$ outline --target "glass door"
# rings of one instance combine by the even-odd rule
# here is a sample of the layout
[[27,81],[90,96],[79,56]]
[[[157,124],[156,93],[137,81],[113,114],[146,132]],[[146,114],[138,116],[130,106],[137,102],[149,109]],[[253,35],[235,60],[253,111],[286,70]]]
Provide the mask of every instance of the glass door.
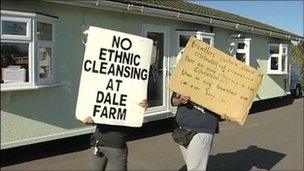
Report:
[[165,86],[167,82],[168,77],[167,76],[167,70],[169,62],[168,63],[169,45],[169,41],[168,37],[169,31],[168,27],[147,24],[143,24],[143,32],[144,36],[149,38],[153,40],[153,50],[151,62],[150,67],[150,71],[148,89],[148,95],[149,108],[146,113],[147,114],[158,112],[162,112],[168,110],[169,103],[168,96],[168,91]]

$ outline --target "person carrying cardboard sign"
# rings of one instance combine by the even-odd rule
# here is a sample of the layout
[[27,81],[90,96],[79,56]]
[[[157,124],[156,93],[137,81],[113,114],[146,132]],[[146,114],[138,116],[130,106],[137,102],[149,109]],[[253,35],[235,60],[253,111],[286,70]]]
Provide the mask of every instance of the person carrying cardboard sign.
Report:
[[[181,94],[182,95],[173,92],[171,99],[172,106],[178,106],[176,115],[175,119],[179,127],[174,131],[173,135],[174,141],[178,143],[182,153],[188,171],[193,170],[206,170],[209,156],[212,146],[213,138],[215,133],[219,133],[219,123],[220,118],[223,119],[228,120],[228,117],[224,114],[220,116],[211,111],[206,109],[199,105],[191,101],[191,97],[189,95]],[[183,48],[177,57],[177,62],[178,62],[184,50]]]
[[[99,170],[97,171],[112,170],[123,171],[127,170],[127,160],[128,150],[126,142],[127,142],[127,138],[130,133],[132,128],[128,127],[111,125],[97,124],[96,129],[92,136],[91,144],[93,149],[93,153],[90,157],[90,170]],[[90,116],[84,119],[83,123],[90,125],[95,125],[94,121]],[[148,108],[148,104],[147,100],[144,100],[138,105],[146,109]]]
[[243,126],[254,99],[256,96],[263,77],[262,73],[254,68],[249,66],[238,60],[194,37],[190,37],[184,51],[179,54],[180,60],[175,68],[167,87],[174,92],[171,100],[173,106],[178,106],[176,120],[179,125],[182,129],[173,132],[173,138],[177,143],[182,144],[181,148],[188,170],[206,170],[208,159],[212,144],[213,135],[218,132],[218,125],[219,117],[234,121]]
[[[219,128],[218,123],[220,119],[218,115],[208,110],[203,108],[196,104],[190,101],[190,96],[184,95],[180,95],[174,92],[171,99],[172,106],[178,106],[176,117],[176,122],[178,123],[179,129],[184,129],[188,131],[194,132],[195,135],[190,138],[187,146],[179,145],[188,170],[206,170],[208,160],[212,145],[213,139],[214,134],[219,132]],[[227,119],[227,116],[222,116],[221,119]]]

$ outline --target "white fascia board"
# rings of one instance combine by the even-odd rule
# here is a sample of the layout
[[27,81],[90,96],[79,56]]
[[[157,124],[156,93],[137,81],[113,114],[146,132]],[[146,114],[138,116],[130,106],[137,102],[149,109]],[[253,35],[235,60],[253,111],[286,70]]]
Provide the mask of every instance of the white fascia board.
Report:
[[5,15],[6,16],[18,16],[32,18],[36,17],[36,13],[24,12],[15,11],[7,10],[2,10],[1,8],[1,16]]
[[31,18],[37,18],[45,20],[54,21],[58,19],[55,17],[45,15],[37,13],[29,12],[24,12],[9,10],[1,10],[1,16],[5,16],[8,17],[6,16],[14,17]]
[[298,40],[303,38],[299,37],[296,37],[285,34],[274,32],[267,30],[241,24],[212,18],[210,17],[206,17],[187,14],[171,11],[161,9],[146,7],[130,4],[125,4],[117,2],[107,1],[95,0],[97,1],[50,1],[52,2],[70,5],[78,6],[95,8],[107,10],[131,13],[143,15],[153,16],[178,20],[189,22],[197,23],[207,25],[215,26],[228,29],[242,31],[271,37],[275,37],[283,39]]

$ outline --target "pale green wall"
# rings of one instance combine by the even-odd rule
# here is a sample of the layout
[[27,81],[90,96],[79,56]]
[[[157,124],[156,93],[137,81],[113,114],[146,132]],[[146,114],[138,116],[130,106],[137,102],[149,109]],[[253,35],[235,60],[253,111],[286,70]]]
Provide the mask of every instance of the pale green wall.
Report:
[[[1,145],[17,141],[21,141],[56,134],[78,129],[85,126],[74,118],[74,114],[81,68],[84,45],[81,43],[82,35],[81,29],[83,25],[92,25],[120,31],[138,35],[142,35],[142,24],[153,24],[157,25],[168,26],[170,30],[170,49],[171,67],[175,62],[174,56],[177,54],[177,38],[176,29],[200,30],[204,29],[208,31],[210,27],[186,22],[151,17],[147,17],[131,14],[130,15],[102,10],[54,4],[45,2],[19,1],[1,1],[1,8],[26,12],[38,12],[59,17],[56,24],[55,45],[56,50],[54,56],[56,57],[55,64],[55,75],[62,85],[55,87],[36,90],[19,91],[11,92],[1,92]],[[249,35],[252,40],[252,54],[251,58],[256,67],[262,71],[266,72],[267,52],[267,45],[270,39],[262,36]],[[271,96],[282,95],[282,91],[280,79],[283,76],[266,76],[259,94],[266,97]],[[214,28],[215,38],[215,47],[228,52],[229,40],[229,35],[232,31],[219,28]]]
[[[228,54],[229,54],[228,48],[231,41],[230,35],[233,34],[240,33],[247,38],[251,38],[250,45],[250,65],[258,70],[264,74],[260,89],[259,90],[257,100],[261,99],[265,99],[282,96],[286,95],[287,92],[289,92],[289,85],[288,80],[289,76],[288,74],[282,75],[268,75],[267,73],[268,51],[268,43],[281,43],[290,44],[290,42],[282,40],[254,34],[243,32],[241,32],[219,28],[214,28],[215,36],[215,46],[223,51]],[[284,78],[287,81],[286,85],[286,89],[285,87]]]
[[[81,38],[80,27],[82,23],[82,16],[81,9],[72,7],[59,8],[61,6],[45,3],[36,3],[27,1],[23,2],[13,2],[2,2],[2,9],[10,9],[20,11],[39,12],[60,17],[59,18],[56,25],[56,31],[55,38],[56,42],[55,47],[55,75],[62,84],[61,86],[36,90],[18,91],[1,93],[1,145],[12,142],[17,141],[29,140],[34,138],[62,133],[69,130],[77,129],[84,125],[74,119],[74,113],[79,76],[79,69],[81,65],[81,57],[83,53],[83,46],[81,43]],[[78,10],[80,12],[72,12]]]
[[13,10],[27,12],[38,12],[59,17],[56,24],[55,45],[55,55],[56,59],[55,63],[56,77],[63,84],[60,86],[37,90],[33,90],[9,92],[1,92],[1,145],[17,141],[21,141],[39,137],[62,133],[84,127],[82,123],[78,121],[74,118],[74,113],[76,102],[84,46],[81,42],[82,36],[82,26],[87,25],[93,25],[138,35],[142,35],[142,24],[154,24],[158,25],[169,26],[170,32],[170,52],[169,56],[176,56],[176,28],[197,30],[203,27],[200,25],[150,17],[143,17],[136,15],[127,15],[119,13],[95,9],[76,7],[43,2],[33,2],[29,1],[21,2],[14,2],[2,1],[2,9]]

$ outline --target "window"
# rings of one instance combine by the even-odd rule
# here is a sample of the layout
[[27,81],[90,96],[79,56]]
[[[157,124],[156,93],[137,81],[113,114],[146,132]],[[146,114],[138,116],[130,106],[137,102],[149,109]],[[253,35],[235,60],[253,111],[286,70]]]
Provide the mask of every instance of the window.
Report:
[[1,69],[2,74],[1,79],[1,84],[18,83],[25,83],[29,82],[29,50],[30,44],[28,43],[22,43],[6,42],[2,42],[1,45],[1,65],[2,71]]
[[213,47],[214,41],[214,35],[213,33],[209,33],[198,31],[177,31],[178,39],[178,45],[177,49],[178,53],[185,47],[190,37],[193,36],[203,41],[208,44],[212,45]]
[[181,56],[183,52],[182,50],[183,50],[187,43],[190,37],[193,36],[200,40],[201,40],[206,43],[211,45],[212,47],[214,44],[214,35],[213,33],[209,33],[198,31],[177,31],[178,40],[177,45],[177,62]]
[[281,44],[280,48],[282,56],[281,57],[281,72],[284,73],[288,73],[288,45],[282,44]]
[[45,22],[41,21],[37,21],[37,29],[36,33],[37,37],[37,51],[38,71],[38,79],[40,83],[47,82],[53,79],[53,31],[52,31],[54,26],[50,23]]
[[249,38],[235,38],[234,40],[233,38],[229,48],[229,51],[232,56],[238,60],[245,63],[245,64],[250,65],[250,43],[251,39]]
[[5,11],[3,10],[1,10],[1,40],[6,39],[11,39],[26,40],[30,40],[31,38],[31,19],[29,18],[14,17],[10,16],[5,16]]
[[287,68],[288,70],[288,45],[282,44],[269,44],[268,52],[269,56],[268,65],[268,74],[284,74],[288,73]]
[[54,35],[56,18],[34,13],[28,13],[4,10],[1,10],[1,87],[1,91],[15,90],[36,88],[40,85],[49,85],[55,83],[54,76]]
[[[184,48],[186,45],[190,37],[190,35],[180,35],[179,38],[179,46],[180,48]],[[194,34],[193,36],[195,36]]]
[[236,56],[236,59],[240,61],[245,63],[246,61],[246,54],[244,53],[236,53],[235,58]]

